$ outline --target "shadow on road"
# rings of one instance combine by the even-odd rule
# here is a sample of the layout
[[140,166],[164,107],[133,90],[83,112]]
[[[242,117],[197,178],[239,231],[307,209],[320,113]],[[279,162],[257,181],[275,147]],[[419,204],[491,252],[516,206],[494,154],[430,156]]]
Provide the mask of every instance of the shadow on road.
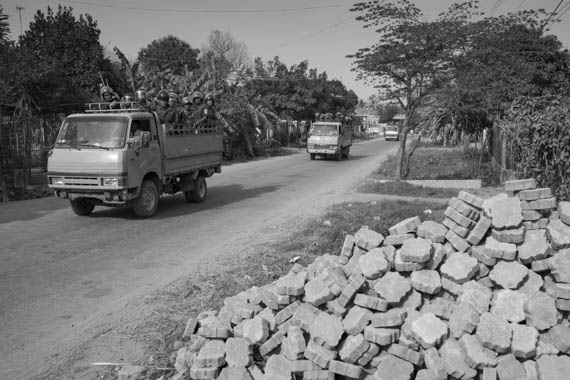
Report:
[[[171,218],[184,215],[189,215],[201,211],[221,208],[229,204],[256,197],[262,194],[272,192],[278,190],[281,186],[269,186],[245,189],[240,185],[229,185],[227,186],[213,187],[208,189],[208,195],[206,201],[202,203],[188,203],[182,194],[178,194],[173,196],[167,196],[160,199],[157,214],[151,219],[156,220]],[[96,218],[119,218],[129,220],[135,220],[139,219],[134,214],[132,210],[128,208],[108,208],[96,207],[94,213],[89,217]]]

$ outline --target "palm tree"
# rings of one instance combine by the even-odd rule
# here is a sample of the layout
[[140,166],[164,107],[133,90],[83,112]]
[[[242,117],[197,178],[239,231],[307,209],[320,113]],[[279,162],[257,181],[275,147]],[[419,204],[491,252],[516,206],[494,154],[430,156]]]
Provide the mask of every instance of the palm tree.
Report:
[[4,13],[3,6],[0,5],[0,45],[6,44],[9,42],[9,38],[10,32],[8,20],[9,16],[5,14]]

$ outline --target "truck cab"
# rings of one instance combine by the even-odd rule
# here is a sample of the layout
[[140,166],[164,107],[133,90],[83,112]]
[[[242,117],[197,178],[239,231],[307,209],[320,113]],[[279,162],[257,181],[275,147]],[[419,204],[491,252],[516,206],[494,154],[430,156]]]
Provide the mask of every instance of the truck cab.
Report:
[[340,161],[343,158],[348,158],[352,141],[352,128],[348,125],[342,122],[324,121],[320,121],[312,124],[307,142],[307,151],[311,160],[313,160],[318,156],[326,158],[333,158]]
[[151,217],[157,212],[159,195],[183,192],[189,202],[202,202],[207,194],[205,178],[221,171],[222,139],[221,130],[196,129],[189,126],[168,126],[161,123],[156,113],[145,107],[131,108],[133,104],[121,105],[122,109],[109,109],[103,104],[89,104],[87,112],[69,115],[63,122],[53,149],[48,159],[48,183],[58,197],[69,200],[73,211],[79,215],[89,215],[96,206],[131,206],[138,217]]

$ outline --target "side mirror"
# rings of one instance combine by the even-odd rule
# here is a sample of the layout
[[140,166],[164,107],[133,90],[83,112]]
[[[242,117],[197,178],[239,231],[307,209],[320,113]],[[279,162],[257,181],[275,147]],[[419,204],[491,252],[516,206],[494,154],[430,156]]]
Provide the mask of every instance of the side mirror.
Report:
[[149,147],[150,145],[150,132],[142,132],[141,139],[141,146],[145,148]]

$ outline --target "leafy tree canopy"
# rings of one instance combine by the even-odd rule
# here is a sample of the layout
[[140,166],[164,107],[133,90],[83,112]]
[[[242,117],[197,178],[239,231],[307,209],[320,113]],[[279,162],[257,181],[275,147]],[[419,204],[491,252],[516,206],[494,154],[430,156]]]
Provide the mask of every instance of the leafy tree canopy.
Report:
[[177,75],[183,75],[194,70],[199,67],[198,60],[199,49],[192,48],[190,44],[172,35],[168,35],[152,42],[138,52],[138,61],[140,62],[145,73],[156,72],[162,72],[169,69],[172,74]]
[[73,85],[81,89],[92,96],[98,92],[98,85],[100,81],[100,73],[109,69],[109,62],[104,56],[102,47],[99,41],[100,31],[95,20],[89,15],[80,15],[78,19],[72,14],[73,8],[59,5],[57,12],[48,7],[46,13],[38,10],[28,29],[20,39],[20,45],[30,51],[41,61],[55,59],[59,67],[63,69]]
[[4,14],[4,10],[2,5],[0,5],[0,45],[4,45],[8,44],[9,40],[10,30],[8,20],[8,15]]

